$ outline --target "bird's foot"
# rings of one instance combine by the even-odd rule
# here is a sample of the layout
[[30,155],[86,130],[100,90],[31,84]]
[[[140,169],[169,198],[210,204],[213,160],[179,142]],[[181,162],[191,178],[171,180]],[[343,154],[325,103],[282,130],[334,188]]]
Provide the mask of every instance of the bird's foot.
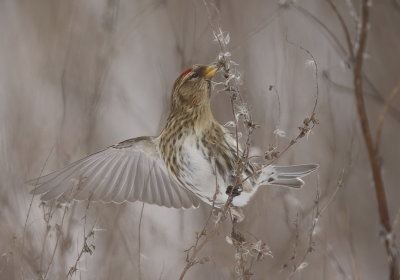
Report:
[[239,196],[241,194],[242,190],[241,188],[236,187],[236,188],[231,185],[227,187],[226,192],[227,195],[232,195],[234,197]]

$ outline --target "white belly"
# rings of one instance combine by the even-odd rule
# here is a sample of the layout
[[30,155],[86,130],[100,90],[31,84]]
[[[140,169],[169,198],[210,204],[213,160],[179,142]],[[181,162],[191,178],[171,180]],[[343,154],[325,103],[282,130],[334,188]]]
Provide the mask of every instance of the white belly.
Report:
[[[208,204],[213,205],[213,196],[217,193],[214,205],[217,207],[221,207],[229,197],[226,193],[226,189],[230,184],[228,176],[222,176],[216,170],[214,155],[209,155],[207,151],[201,143],[197,147],[195,137],[187,137],[182,143],[181,153],[177,154],[177,158],[180,162],[183,169],[180,173],[179,180],[183,183],[185,188],[187,188],[194,193],[201,199]],[[243,191],[241,194],[233,199],[233,206],[242,206],[246,205],[251,196],[255,190],[254,191],[248,192]]]

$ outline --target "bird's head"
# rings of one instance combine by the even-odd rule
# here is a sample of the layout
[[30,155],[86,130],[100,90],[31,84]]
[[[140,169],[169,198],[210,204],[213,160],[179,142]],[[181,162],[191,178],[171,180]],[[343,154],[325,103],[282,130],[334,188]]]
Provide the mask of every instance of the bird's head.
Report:
[[172,98],[172,105],[173,109],[186,109],[195,108],[200,106],[209,104],[210,97],[211,91],[211,80],[215,75],[218,69],[215,66],[211,65],[206,66],[202,65],[195,65],[191,68],[186,70],[179,76],[175,82],[173,87]]

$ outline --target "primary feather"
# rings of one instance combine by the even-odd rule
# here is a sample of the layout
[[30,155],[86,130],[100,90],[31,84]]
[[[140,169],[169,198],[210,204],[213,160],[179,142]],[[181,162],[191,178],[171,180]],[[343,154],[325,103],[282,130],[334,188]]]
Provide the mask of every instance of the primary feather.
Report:
[[193,194],[180,186],[170,177],[163,161],[160,156],[157,143],[155,137],[141,137],[127,140],[69,165],[61,170],[28,182],[30,184],[36,186],[32,192],[34,194],[41,194],[43,200],[58,198],[63,195],[67,199],[87,200],[111,202],[137,201],[136,200],[168,207],[183,208],[198,207],[198,201]]

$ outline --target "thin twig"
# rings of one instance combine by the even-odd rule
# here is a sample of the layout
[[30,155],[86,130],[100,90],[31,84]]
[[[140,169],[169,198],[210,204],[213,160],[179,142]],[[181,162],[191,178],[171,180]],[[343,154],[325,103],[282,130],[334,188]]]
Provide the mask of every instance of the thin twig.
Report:
[[51,258],[45,273],[43,277],[43,279],[46,279],[49,272],[52,264],[54,260],[56,251],[58,247],[59,241],[62,235],[62,229],[64,221],[65,216],[68,210],[68,207],[66,206],[65,205],[61,223],[60,225],[55,224],[57,225],[55,227],[57,235],[56,242],[56,243],[53,250]]
[[342,16],[335,5],[332,1],[333,0],[327,0],[328,3],[331,7],[333,11],[337,17],[341,25],[346,38],[347,47],[350,55],[351,60],[355,59],[355,56],[351,39],[350,33],[346,24]]
[[310,113],[309,117],[306,117],[303,121],[303,125],[299,127],[300,132],[297,136],[292,139],[282,151],[276,152],[276,156],[266,164],[262,165],[262,167],[258,169],[240,182],[243,183],[249,179],[261,173],[264,168],[274,163],[279,159],[294,145],[302,138],[310,133],[311,130],[319,123],[316,117],[316,111],[318,103],[319,97],[318,69],[318,65],[315,58],[310,51],[301,46],[289,41],[286,39],[288,43],[300,49],[310,56],[311,60],[312,60],[315,71],[314,73],[315,77],[315,95],[314,104]]
[[[21,249],[22,253],[24,249],[24,244],[26,231],[27,225],[29,218],[33,202],[35,194],[32,194],[26,217],[23,230],[22,241]],[[55,145],[54,143],[48,155],[45,160],[45,161],[41,169],[39,176],[36,181],[34,190],[38,187],[38,183],[40,178],[41,177],[49,159],[54,149]]]
[[[339,56],[343,57],[344,56],[349,57],[348,51],[342,45],[337,36],[333,33],[331,29],[316,16],[306,9],[300,6],[293,4],[291,4],[295,9],[297,11],[304,15],[308,19],[315,23],[319,26],[329,35],[328,38],[333,40],[338,50]],[[365,83],[369,89],[365,94],[372,97],[374,101],[375,101],[381,104],[385,104],[385,101],[381,94],[365,73],[363,73],[363,78]],[[347,91],[354,92],[354,89],[343,86],[333,81],[326,75],[326,71],[323,71],[323,77],[328,79],[328,81],[337,86]],[[395,120],[400,120],[400,115],[399,110],[391,106],[389,113],[397,119]],[[349,62],[347,58],[345,62],[348,68],[350,69],[353,67]],[[345,42],[346,46],[349,43]]]
[[[24,225],[22,237],[21,254],[23,255],[25,244],[25,237],[26,233],[27,225],[32,207],[35,194],[32,194],[31,197],[27,213]],[[55,145],[56,144],[54,144],[49,152],[41,169],[39,176],[36,181],[34,190],[38,187],[38,183],[40,178],[41,177],[49,159],[54,149]],[[21,264],[21,278],[24,279],[23,267]]]
[[42,247],[40,256],[40,260],[39,267],[41,272],[42,270],[44,258],[44,253],[46,248],[47,238],[51,230],[50,221],[57,209],[57,205],[52,207],[49,207],[48,212],[47,214],[45,205],[46,206],[45,202],[43,202],[39,205],[42,207],[43,214],[43,218],[46,223],[46,230],[42,245]]
[[[331,203],[332,203],[338,192],[343,186],[343,180],[345,173],[345,169],[343,169],[338,180],[337,185],[335,190],[329,197],[327,201],[324,206],[320,209],[320,200],[319,183],[317,183],[316,196],[314,202],[315,204],[313,209],[312,220],[312,224],[309,231],[308,236],[307,247],[304,253],[299,261],[294,264],[292,271],[287,279],[293,279],[295,273],[306,266],[305,262],[307,257],[310,253],[314,251],[314,238],[316,227],[322,214],[323,214]],[[292,258],[292,260],[296,259],[296,252]],[[298,241],[298,232],[296,236],[296,244]]]
[[382,130],[385,119],[388,111],[391,106],[399,95],[400,91],[400,82],[398,82],[398,83],[393,89],[390,96],[389,97],[385,103],[384,107],[378,119],[377,132],[376,131],[375,144],[375,150],[377,154],[380,146]]
[[68,279],[68,277],[72,278],[73,274],[77,272],[78,270],[78,264],[82,257],[85,253],[90,253],[88,254],[92,255],[94,250],[95,250],[95,245],[93,244],[88,245],[88,239],[92,237],[94,238],[95,231],[94,230],[95,225],[96,227],[96,223],[95,221],[90,231],[86,234],[87,214],[90,204],[91,201],[89,200],[86,208],[84,217],[83,236],[84,234],[83,244],[81,250],[80,250],[76,259],[73,266],[71,266],[66,276]]
[[[211,219],[215,204],[216,197],[219,192],[219,188],[217,178],[217,171],[215,166],[216,182],[216,189],[213,198],[212,202],[212,206],[209,212],[209,214],[203,227],[201,231],[196,233],[195,241],[193,245],[186,250],[185,249],[186,255],[186,263],[180,275],[179,280],[183,280],[187,272],[190,268],[196,264],[201,263],[207,262],[209,258],[197,259],[197,255],[201,250],[204,246],[217,231],[217,227],[219,223],[217,223],[215,229],[209,232],[206,230]],[[204,237],[204,240],[199,244],[200,240]]]
[[144,211],[145,204],[143,201],[141,209],[139,222],[138,229],[138,268],[139,280],[141,280],[141,231],[143,215]]

